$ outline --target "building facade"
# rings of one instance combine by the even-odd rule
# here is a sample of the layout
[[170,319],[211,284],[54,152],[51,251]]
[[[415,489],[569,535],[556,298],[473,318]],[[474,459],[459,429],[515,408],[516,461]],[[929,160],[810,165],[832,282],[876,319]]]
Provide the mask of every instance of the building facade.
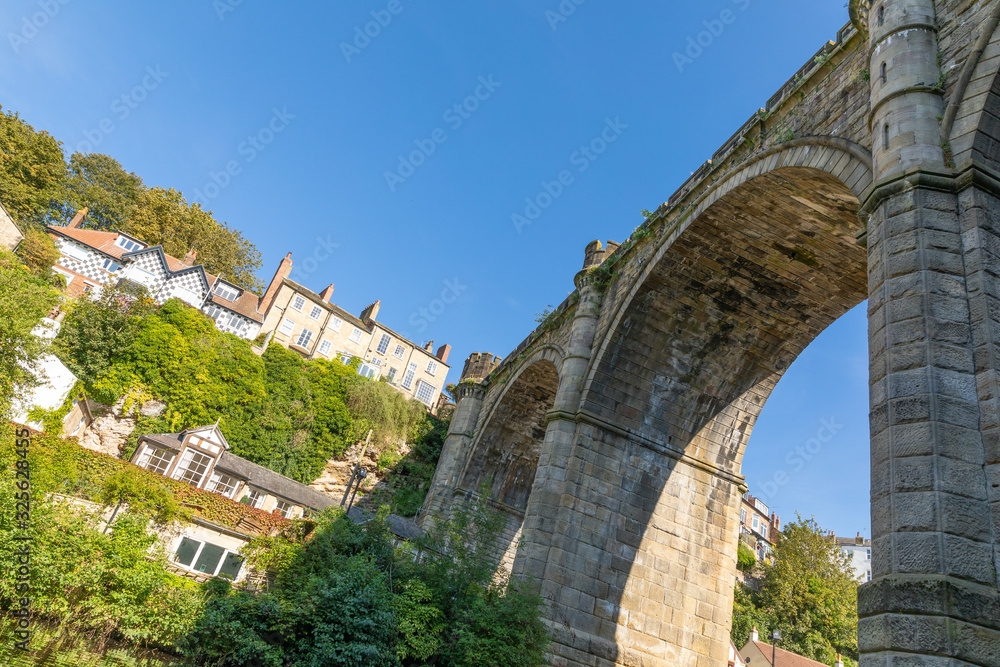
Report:
[[740,540],[753,550],[759,561],[767,560],[773,562],[773,548],[780,530],[780,518],[769,510],[768,506],[761,500],[747,493],[741,498],[740,521]]
[[5,208],[0,203],[0,247],[10,250],[16,249],[24,237]]
[[136,465],[203,490],[218,493],[229,499],[244,503],[267,512],[277,512],[289,520],[320,511],[335,504],[331,498],[298,482],[230,453],[228,443],[216,424],[187,430],[174,434],[143,435],[130,461]]
[[863,538],[859,532],[855,538],[834,538],[841,551],[850,557],[850,564],[853,569],[858,581],[864,583],[872,580],[872,544],[870,539]]
[[272,341],[297,352],[307,359],[340,359],[347,363],[353,358],[361,359],[359,373],[374,380],[385,377],[387,381],[409,398],[416,399],[433,411],[437,409],[450,367],[448,363],[451,347],[446,343],[435,350],[433,340],[422,347],[376,320],[381,306],[380,300],[372,303],[357,317],[330,302],[335,288],[332,284],[318,294],[289,279],[292,263],[290,255],[282,261],[262,300],[265,317],[262,330],[273,333]]
[[68,296],[75,297],[100,290],[105,286],[123,282],[143,287],[158,304],[173,298],[177,298],[202,311],[213,319],[218,329],[252,340],[260,333],[264,317],[259,310],[260,296],[207,272],[202,265],[194,264],[197,254],[192,251],[182,261],[167,255],[160,246],[151,246],[127,234],[83,229],[78,226],[86,219],[87,209],[82,209],[66,227],[49,226],[48,230],[61,254],[52,269],[66,278]]

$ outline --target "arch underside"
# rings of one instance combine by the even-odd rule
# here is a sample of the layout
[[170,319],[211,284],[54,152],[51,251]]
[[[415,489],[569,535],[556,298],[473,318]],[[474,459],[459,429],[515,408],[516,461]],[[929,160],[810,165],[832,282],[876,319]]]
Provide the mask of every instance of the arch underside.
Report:
[[583,408],[644,438],[680,451],[735,474],[739,472],[743,450],[759,411],[776,382],[803,349],[834,320],[867,297],[866,256],[856,239],[860,228],[857,197],[839,180],[815,168],[789,167],[766,173],[736,187],[701,213],[666,250],[636,292],[596,363]]

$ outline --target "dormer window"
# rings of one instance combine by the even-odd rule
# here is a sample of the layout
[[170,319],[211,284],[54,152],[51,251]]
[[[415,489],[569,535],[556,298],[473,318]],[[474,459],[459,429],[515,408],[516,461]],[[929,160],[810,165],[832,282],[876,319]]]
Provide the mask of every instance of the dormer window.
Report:
[[239,293],[235,288],[224,283],[219,282],[214,289],[215,294],[224,299],[231,301],[235,301],[238,297]]
[[127,238],[128,237],[120,236],[115,244],[122,248],[128,252],[139,249],[141,249],[142,246],[138,243]]

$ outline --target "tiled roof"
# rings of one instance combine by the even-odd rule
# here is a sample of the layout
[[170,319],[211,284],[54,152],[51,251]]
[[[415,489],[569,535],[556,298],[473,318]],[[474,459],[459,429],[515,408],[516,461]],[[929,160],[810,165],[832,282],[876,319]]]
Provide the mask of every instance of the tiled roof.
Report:
[[48,229],[50,231],[93,248],[105,254],[120,260],[127,251],[115,243],[121,234],[112,232],[73,228],[50,225]]
[[[797,654],[785,650],[780,648],[776,648],[776,662],[779,667],[829,667],[828,665],[809,659]],[[772,653],[772,645],[758,641],[754,643],[763,655],[768,666],[772,667],[771,659]]]
[[288,286],[297,293],[309,299],[324,308],[333,312],[336,316],[358,328],[370,333],[372,332],[363,321],[339,307],[324,300],[320,295],[297,283],[289,279],[285,278],[282,283]]
[[309,509],[318,511],[334,505],[335,501],[330,497],[280,474],[241,458],[229,452],[223,452],[218,460],[217,467],[232,473],[248,481],[250,485]]
[[[163,258],[170,272],[178,273],[201,266],[200,265],[190,266],[163,251],[161,246],[152,246],[139,250],[127,251],[116,243],[120,236],[132,237],[115,232],[111,232],[56,226],[48,226],[50,231],[81,243],[120,260],[126,255],[131,255],[158,250]],[[234,302],[213,294],[210,298],[211,303],[244,316],[258,323],[263,323],[264,317],[258,310],[260,296],[248,290],[241,290],[240,295]],[[217,276],[209,273],[202,267],[211,288],[216,284]]]

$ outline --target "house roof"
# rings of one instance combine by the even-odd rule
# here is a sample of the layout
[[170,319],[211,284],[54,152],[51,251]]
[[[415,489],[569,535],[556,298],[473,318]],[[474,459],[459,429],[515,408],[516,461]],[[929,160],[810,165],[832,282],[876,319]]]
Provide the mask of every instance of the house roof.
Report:
[[[781,667],[829,667],[828,665],[809,659],[797,654],[787,651],[778,647],[775,653],[775,661]],[[766,663],[769,667],[773,667],[771,660],[772,652],[772,645],[758,641],[756,642],[748,642],[748,644],[753,643],[764,657]],[[745,655],[747,647],[745,645],[740,655]]]
[[[319,511],[335,504],[333,499],[285,476],[241,458],[227,451],[222,451],[215,468],[231,473],[247,482],[254,487],[303,507]],[[184,439],[184,434],[198,429],[191,429],[183,433],[173,434],[157,434],[143,435],[142,439],[176,451],[181,449]]]
[[[188,266],[178,259],[164,252],[161,246],[149,246],[142,249],[129,252],[117,244],[118,238],[123,236],[141,242],[128,235],[114,232],[55,226],[48,226],[50,231],[90,247],[104,254],[119,260],[124,260],[144,253],[157,251],[169,272],[176,274],[191,271],[199,271],[204,275],[211,291],[219,278],[205,270],[203,265]],[[241,293],[234,302],[212,293],[208,302],[234,312],[258,323],[263,323],[264,318],[258,309],[261,297],[249,290],[237,288]]]
[[285,277],[283,284],[288,286],[297,293],[309,299],[324,308],[333,312],[336,316],[345,321],[366,332],[371,333],[371,331],[363,321],[334,304],[324,300],[320,295],[297,283]]

